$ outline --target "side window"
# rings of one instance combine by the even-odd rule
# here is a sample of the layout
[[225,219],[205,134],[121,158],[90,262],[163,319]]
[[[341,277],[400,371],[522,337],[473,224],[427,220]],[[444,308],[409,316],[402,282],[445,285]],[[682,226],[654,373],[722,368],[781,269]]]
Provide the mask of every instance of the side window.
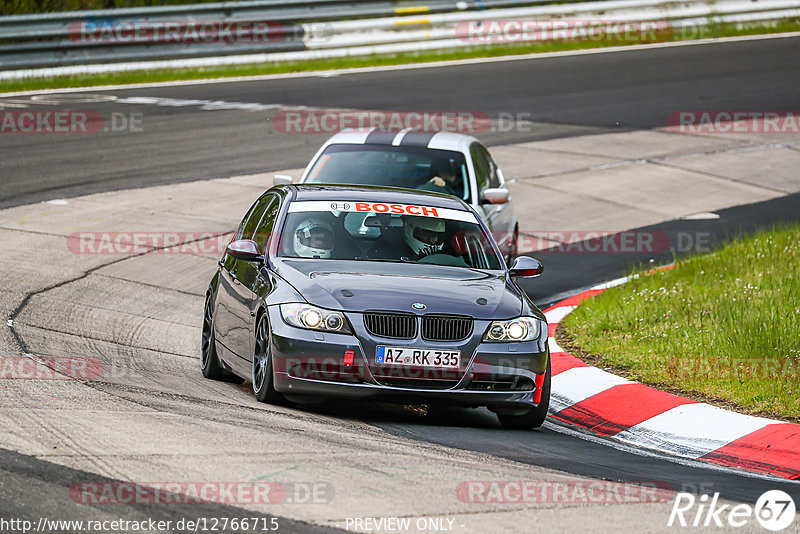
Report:
[[257,244],[260,251],[265,251],[271,235],[273,231],[276,219],[278,215],[280,203],[275,195],[270,195],[271,199],[265,210],[254,236],[253,239]]
[[237,240],[242,239],[242,235],[244,234],[244,229],[247,223],[260,204],[261,200],[260,198],[250,207],[242,220],[235,233],[233,240]]
[[274,199],[273,194],[260,198],[251,210],[242,226],[237,234],[237,239],[253,239],[254,234],[259,222],[261,221],[262,216],[272,200]]
[[485,148],[482,149],[486,152],[486,156],[489,164],[490,173],[489,171],[489,188],[500,188],[500,183],[498,175],[498,167],[496,163],[488,152]]
[[489,187],[490,177],[491,170],[489,160],[486,152],[481,145],[474,143],[470,146],[470,151],[474,166],[479,199],[482,199],[482,192]]

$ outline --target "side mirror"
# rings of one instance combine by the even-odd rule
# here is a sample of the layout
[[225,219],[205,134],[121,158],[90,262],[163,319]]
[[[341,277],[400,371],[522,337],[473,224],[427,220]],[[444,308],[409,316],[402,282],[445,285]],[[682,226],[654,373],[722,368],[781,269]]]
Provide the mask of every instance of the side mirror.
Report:
[[276,174],[273,178],[273,185],[287,185],[292,183],[293,179],[291,175]]
[[231,256],[238,259],[248,261],[259,261],[263,260],[263,254],[259,251],[258,246],[254,241],[247,239],[241,239],[229,243],[226,248],[226,253]]
[[484,203],[495,204],[504,204],[508,202],[510,197],[510,193],[508,189],[502,188],[491,188],[484,190],[483,195]]
[[539,260],[526,256],[521,256],[516,258],[516,259],[511,267],[509,272],[512,277],[535,277],[541,275],[544,270],[544,266]]

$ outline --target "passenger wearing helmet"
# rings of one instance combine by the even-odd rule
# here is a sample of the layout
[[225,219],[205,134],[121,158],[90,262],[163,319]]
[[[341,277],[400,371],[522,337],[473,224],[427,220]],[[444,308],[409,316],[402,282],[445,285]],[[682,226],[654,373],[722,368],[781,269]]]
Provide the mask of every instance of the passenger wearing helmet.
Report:
[[414,255],[410,258],[415,260],[430,255],[442,252],[445,236],[445,222],[439,219],[417,216],[404,216],[404,240]]
[[320,258],[325,259],[330,258],[334,245],[333,229],[331,224],[313,217],[301,221],[294,233],[293,240],[294,250],[298,257],[313,258]]

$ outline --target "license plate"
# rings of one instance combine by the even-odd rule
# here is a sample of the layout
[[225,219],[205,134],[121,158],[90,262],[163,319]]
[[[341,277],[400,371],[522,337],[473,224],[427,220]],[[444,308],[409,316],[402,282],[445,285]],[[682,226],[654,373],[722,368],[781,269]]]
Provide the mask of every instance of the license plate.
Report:
[[450,368],[460,368],[460,351],[456,350],[442,350],[406,347],[394,347],[378,346],[376,352],[376,363],[386,365],[423,366],[427,367]]

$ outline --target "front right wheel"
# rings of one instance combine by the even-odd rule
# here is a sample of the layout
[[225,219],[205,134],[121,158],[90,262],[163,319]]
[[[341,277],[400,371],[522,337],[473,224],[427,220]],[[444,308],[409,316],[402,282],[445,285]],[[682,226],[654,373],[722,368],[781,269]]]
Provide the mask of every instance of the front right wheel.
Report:
[[503,427],[511,429],[529,429],[541,427],[546,418],[549,406],[551,386],[551,368],[549,354],[543,386],[541,400],[538,406],[522,414],[506,414],[498,413],[497,416],[499,421]]

